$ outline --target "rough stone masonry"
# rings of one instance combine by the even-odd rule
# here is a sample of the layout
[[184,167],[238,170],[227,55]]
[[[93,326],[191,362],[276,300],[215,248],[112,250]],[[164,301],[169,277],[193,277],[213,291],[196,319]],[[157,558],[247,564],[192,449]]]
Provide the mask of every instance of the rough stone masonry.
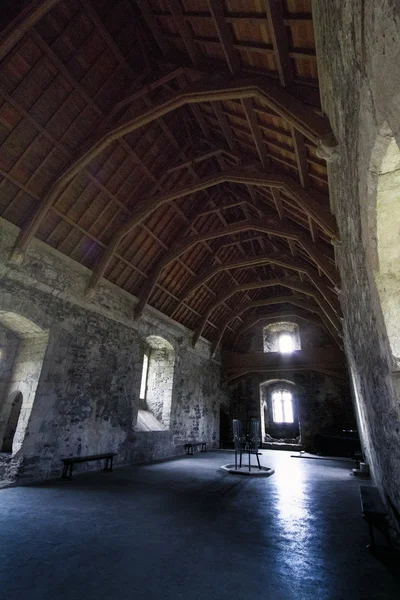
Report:
[[[10,344],[5,344],[0,404],[17,386],[24,395],[23,409],[29,418],[24,422],[25,432],[23,439],[17,438],[14,455],[0,464],[2,479],[34,480],[59,475],[61,456],[85,455],[107,451],[118,452],[117,465],[166,457],[182,453],[184,443],[189,440],[204,440],[211,446],[215,445],[219,436],[219,409],[221,400],[227,402],[221,387],[219,361],[211,358],[208,344],[203,340],[194,351],[191,347],[191,331],[150,309],[140,321],[133,320],[134,298],[105,282],[90,301],[84,294],[90,274],[86,269],[38,241],[31,245],[22,266],[10,263],[8,257],[17,233],[17,229],[3,221],[0,230],[1,281],[0,304],[0,322],[2,314],[18,314],[25,324],[30,322],[40,336],[23,339],[18,323],[14,323],[15,334],[5,324]],[[139,390],[146,339],[151,336],[162,338],[173,348],[175,357],[169,427],[162,431],[138,432],[135,428],[139,406]],[[36,356],[36,366],[26,359],[32,342],[46,344]],[[10,367],[20,348],[20,365],[17,370]],[[28,371],[36,367],[35,377]],[[28,384],[36,386],[36,390],[26,388]]]

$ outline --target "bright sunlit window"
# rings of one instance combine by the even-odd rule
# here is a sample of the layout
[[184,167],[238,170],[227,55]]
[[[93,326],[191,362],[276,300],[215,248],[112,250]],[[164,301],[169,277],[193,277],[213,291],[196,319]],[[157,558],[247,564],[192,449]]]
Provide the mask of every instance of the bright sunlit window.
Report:
[[278,423],[294,423],[293,410],[292,395],[289,391],[285,390],[278,390],[272,393],[273,422]]
[[279,352],[282,353],[292,353],[294,348],[293,347],[293,339],[291,335],[290,334],[284,333],[279,336]]
[[147,379],[149,360],[148,354],[144,354],[141,380],[140,391],[140,396],[139,396],[141,400],[144,400],[146,396]]

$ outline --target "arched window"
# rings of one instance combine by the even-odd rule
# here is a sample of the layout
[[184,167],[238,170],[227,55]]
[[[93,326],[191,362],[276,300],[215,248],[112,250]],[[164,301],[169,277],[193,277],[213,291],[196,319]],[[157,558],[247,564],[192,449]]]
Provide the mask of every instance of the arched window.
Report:
[[299,328],[296,323],[286,322],[277,322],[266,325],[263,330],[263,338],[264,352],[278,352],[287,354],[301,349],[300,337],[299,332]]
[[275,423],[280,424],[284,423],[288,424],[292,424],[294,422],[293,407],[292,395],[290,391],[285,389],[281,389],[273,392],[272,397],[273,421]]
[[284,440],[292,440],[292,443],[299,443],[300,438],[299,405],[294,382],[286,379],[270,379],[260,384],[260,407],[263,441],[270,443],[280,443]]
[[169,429],[171,416],[172,398],[175,357],[175,350],[170,343],[164,339],[158,336],[149,336],[146,340],[146,349],[144,353],[139,396],[140,402],[136,427],[136,431],[159,431]]
[[0,324],[2,352],[2,358],[0,364],[0,451],[16,454],[22,447],[28,427],[40,378],[46,350],[48,343],[48,333],[42,329],[35,323],[24,316],[8,310],[0,310]]

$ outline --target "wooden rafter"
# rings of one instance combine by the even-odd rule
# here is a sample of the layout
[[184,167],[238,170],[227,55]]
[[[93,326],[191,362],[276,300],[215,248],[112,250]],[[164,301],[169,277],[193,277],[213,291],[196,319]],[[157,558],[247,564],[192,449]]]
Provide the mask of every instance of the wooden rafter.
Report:
[[235,294],[243,291],[271,287],[284,287],[311,297],[316,301],[338,333],[341,329],[341,325],[335,313],[324,299],[320,292],[312,286],[297,281],[292,278],[286,279],[275,279],[259,281],[253,281],[247,282],[234,288],[231,287],[227,290],[220,292],[215,300],[207,306],[193,336],[193,345],[195,345],[202,333],[211,313],[222,304]]
[[179,0],[167,0],[172,14],[183,41],[193,64],[193,65],[197,65],[199,61],[199,54],[198,49],[194,41],[190,30],[190,26],[184,18],[182,8]]
[[136,205],[135,215],[116,233],[111,241],[107,251],[103,256],[92,279],[91,288],[95,287],[105,272],[112,256],[118,247],[121,241],[131,230],[142,222],[159,207],[174,200],[209,188],[225,182],[243,183],[253,185],[282,188],[292,195],[301,208],[317,220],[319,225],[333,238],[336,234],[336,227],[334,218],[314,201],[296,182],[284,174],[261,174],[252,170],[248,173],[244,170],[234,170],[204,178],[197,183],[161,196],[144,200]]
[[170,53],[170,47],[158,23],[156,18],[154,16],[149,3],[148,0],[136,0],[136,4],[137,3],[148,26],[152,33],[154,38],[165,57],[167,57]]
[[338,311],[338,301],[337,296],[328,289],[329,285],[329,281],[319,277],[317,272],[307,263],[300,259],[294,260],[283,257],[281,252],[276,252],[267,254],[243,258],[224,263],[206,268],[183,290],[182,297],[187,298],[198,288],[208,282],[216,275],[222,272],[233,269],[240,269],[268,264],[274,264],[283,268],[295,271],[299,274],[307,275],[315,288],[319,290],[322,295],[330,305],[334,311]]
[[[262,292],[265,280],[282,280],[294,274],[320,294],[331,310],[340,314],[335,289],[339,283],[329,242],[337,236],[335,222],[329,211],[326,164],[316,154],[317,144],[331,150],[334,143],[330,128],[321,111],[310,14],[293,13],[303,0],[286,5],[280,0],[265,0],[251,7],[235,5],[224,0],[205,0],[202,6],[181,0],[121,0],[113,4],[87,0],[53,10],[50,17],[42,18],[59,0],[23,0],[11,8],[10,15],[16,15],[21,5],[27,6],[14,20],[15,30],[0,24],[0,60],[4,57],[1,119],[4,125],[0,184],[1,214],[22,229],[14,253],[21,258],[33,235],[93,270],[92,287],[104,276],[114,284],[139,297],[137,316],[147,303],[193,330],[205,318],[204,335],[212,340],[219,332],[219,324],[237,307],[230,296],[207,318],[208,311],[226,293],[240,289],[240,302],[248,305],[269,294],[279,294],[278,287]],[[232,340],[244,320],[240,315],[227,326]],[[327,319],[312,299],[316,318]],[[292,174],[291,184],[272,178],[277,175],[288,178]]]
[[[303,314],[294,307],[289,311],[279,311],[279,310],[264,314],[258,314],[246,320],[240,328],[237,333],[238,338],[248,330],[259,324],[266,323],[270,321],[280,321],[288,319],[300,319],[314,324],[320,327],[324,328],[324,324],[320,319],[314,318],[311,315]],[[318,309],[313,310],[318,316]]]
[[[307,310],[311,309],[310,304],[305,302],[301,299],[294,296],[281,296],[260,300],[249,303],[245,303],[240,305],[224,319],[219,329],[218,335],[212,346],[212,353],[214,355],[221,341],[225,331],[230,322],[239,317],[245,312],[251,309],[261,307],[272,306],[282,304],[291,304]],[[323,315],[324,323],[333,339],[337,342],[340,348],[341,346],[341,337],[326,318],[322,310],[320,315]]]
[[332,144],[332,134],[328,122],[320,117],[282,90],[266,82],[252,82],[240,80],[233,82],[219,82],[212,85],[202,86],[194,86],[176,93],[168,100],[164,101],[124,124],[113,129],[94,142],[91,147],[74,160],[70,166],[60,174],[53,186],[33,215],[31,220],[20,234],[16,243],[15,252],[23,252],[36,232],[52,204],[69,182],[101,152],[105,150],[110,144],[124,136],[164,116],[172,111],[191,103],[237,99],[243,99],[257,97],[268,104],[279,114],[301,131],[315,143],[321,143],[325,140]]
[[255,146],[260,159],[260,161],[264,169],[268,168],[269,163],[265,145],[262,132],[259,126],[252,99],[243,99],[242,104],[250,130],[252,134]]
[[289,85],[293,79],[293,68],[291,63],[291,59],[287,33],[284,20],[282,0],[264,0],[268,21],[269,29],[272,39],[273,48],[277,64],[280,81],[283,86]]
[[292,135],[296,160],[298,168],[299,176],[302,187],[307,188],[309,185],[309,179],[310,181],[309,173],[307,157],[307,152],[304,137],[302,134],[295,129],[291,128]]
[[[338,277],[334,268],[316,246],[308,242],[303,235],[298,233],[295,228],[272,225],[269,221],[256,220],[252,222],[247,221],[234,224],[222,229],[200,234],[177,242],[169,254],[164,256],[153,266],[146,285],[142,291],[138,304],[135,310],[136,317],[142,314],[143,310],[146,305],[159,276],[162,270],[169,264],[175,260],[182,254],[202,241],[214,239],[231,235],[245,231],[259,231],[283,238],[297,240],[298,242],[325,274],[335,286],[338,282]],[[100,274],[103,270],[104,263],[100,263],[98,271],[93,275],[92,282],[92,286],[97,284]]]
[[33,0],[26,5],[17,16],[0,31],[0,61],[4,59],[7,55],[29,30],[49,12],[53,8],[62,0]]
[[240,56],[234,45],[234,41],[231,29],[230,28],[225,19],[225,12],[224,5],[222,0],[207,0],[209,9],[211,13],[217,32],[230,72],[234,74],[240,70]]

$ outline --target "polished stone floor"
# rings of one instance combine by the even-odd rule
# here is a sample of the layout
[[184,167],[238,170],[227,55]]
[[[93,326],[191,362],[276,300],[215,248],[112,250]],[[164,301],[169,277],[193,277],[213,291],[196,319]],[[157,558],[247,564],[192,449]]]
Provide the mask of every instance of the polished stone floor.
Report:
[[269,478],[253,479],[222,473],[217,467],[233,460],[230,452],[214,452],[162,463],[115,471],[111,474],[102,472],[79,475],[72,481],[56,481],[41,485],[0,490],[0,597],[9,600],[82,600],[122,599],[147,600],[319,600],[400,599],[397,579],[383,563],[385,549],[378,558],[367,552],[368,530],[361,517],[358,493],[359,482],[349,476],[350,463],[328,460],[291,459],[290,452],[263,451],[262,464],[273,468],[276,473]]

